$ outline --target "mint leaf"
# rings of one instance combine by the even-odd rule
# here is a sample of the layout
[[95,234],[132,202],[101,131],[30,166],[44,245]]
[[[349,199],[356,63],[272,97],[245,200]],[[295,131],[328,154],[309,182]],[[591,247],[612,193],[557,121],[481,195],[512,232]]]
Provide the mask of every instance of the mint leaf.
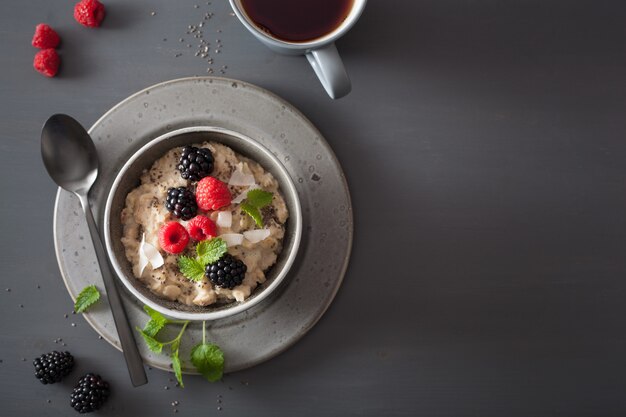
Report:
[[88,309],[92,305],[100,299],[100,293],[95,285],[90,285],[82,289],[77,297],[74,306],[74,311],[77,313],[81,313]]
[[192,348],[191,353],[191,362],[195,367],[208,381],[213,382],[220,380],[222,378],[224,366],[224,357],[223,353],[217,345],[201,343]]
[[161,329],[165,326],[166,322],[162,322],[152,319],[146,323],[146,324],[143,329],[143,332],[152,337],[155,337]]
[[175,350],[173,346],[172,349],[171,359],[172,361],[172,367],[174,371],[177,380],[181,388],[184,388],[184,386],[182,378],[182,372],[181,365],[179,357],[179,354],[178,343]]
[[196,248],[197,255],[197,259],[203,267],[218,260],[227,252],[227,243],[221,238],[217,237],[209,240],[206,240],[199,243]]
[[239,207],[246,213],[252,217],[257,225],[257,226],[262,227],[263,225],[263,221],[262,216],[258,208],[252,205],[245,201]]
[[246,202],[255,207],[260,209],[272,203],[273,196],[274,195],[270,192],[259,189],[254,189],[249,191],[248,191],[247,195]]
[[160,330],[169,322],[162,314],[145,305],[144,304],[144,309],[151,318],[146,324],[143,329],[143,332],[152,337],[155,337]]
[[146,313],[154,320],[163,321],[167,323],[169,321],[162,314],[157,311],[146,305],[144,305],[143,308]]
[[163,348],[163,343],[162,343],[158,341],[138,327],[136,327],[136,329],[142,336],[148,347],[152,352],[157,353],[161,353]]
[[197,260],[186,256],[182,256],[178,258],[178,266],[181,273],[190,280],[197,282],[202,280],[204,276],[205,272],[203,265]]

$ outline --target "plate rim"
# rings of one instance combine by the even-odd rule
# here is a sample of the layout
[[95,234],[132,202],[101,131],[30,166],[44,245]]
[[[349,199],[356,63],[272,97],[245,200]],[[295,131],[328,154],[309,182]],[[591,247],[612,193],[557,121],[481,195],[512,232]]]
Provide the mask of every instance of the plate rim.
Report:
[[[152,90],[165,87],[174,84],[206,80],[214,80],[237,83],[244,85],[248,88],[271,98],[288,108],[322,139],[318,143],[328,154],[334,164],[340,169],[340,183],[346,191],[346,210],[349,214],[351,228],[350,228],[347,239],[346,255],[342,261],[339,270],[339,276],[328,298],[315,318],[307,326],[303,327],[295,336],[280,344],[278,348],[270,351],[263,357],[231,369],[227,373],[232,373],[259,365],[279,355],[300,341],[321,319],[325,314],[334,300],[345,278],[349,265],[352,253],[354,237],[354,217],[352,201],[349,185],[344,171],[335,153],[319,130],[298,108],[274,93],[266,89],[242,80],[225,77],[200,76],[178,78],[157,83],[142,89],[128,96],[111,107],[89,127],[88,132],[91,136],[94,129],[104,121],[111,114],[130,101]],[[58,217],[59,201],[64,190],[58,186],[54,204],[53,217],[53,235],[55,254],[62,280],[71,299],[76,302],[68,283],[68,275],[62,259],[58,236]],[[88,313],[82,315],[96,333],[122,353],[121,345],[100,332],[93,320]],[[172,373],[171,368],[154,363],[148,358],[142,357],[144,365]],[[194,370],[183,369],[183,374],[200,374]]]

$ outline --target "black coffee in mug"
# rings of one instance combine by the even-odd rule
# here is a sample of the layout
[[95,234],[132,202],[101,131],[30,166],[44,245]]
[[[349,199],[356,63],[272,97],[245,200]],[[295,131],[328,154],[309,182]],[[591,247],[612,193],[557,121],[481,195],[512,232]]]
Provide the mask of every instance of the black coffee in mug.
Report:
[[305,42],[317,39],[331,32],[340,26],[347,17],[353,5],[353,0],[241,0],[241,4],[247,15],[259,28],[273,37],[287,42]]

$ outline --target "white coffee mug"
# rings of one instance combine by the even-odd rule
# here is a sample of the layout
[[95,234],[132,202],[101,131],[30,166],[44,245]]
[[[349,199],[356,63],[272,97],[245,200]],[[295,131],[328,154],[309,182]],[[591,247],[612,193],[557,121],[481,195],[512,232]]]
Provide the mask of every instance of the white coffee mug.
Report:
[[351,90],[351,83],[334,43],[339,38],[345,34],[356,22],[360,16],[366,4],[366,0],[353,0],[353,5],[345,20],[334,30],[318,38],[303,42],[291,42],[273,37],[259,28],[246,13],[240,0],[229,0],[236,15],[243,24],[254,36],[271,49],[277,52],[285,54],[298,55],[305,54],[308,60],[329,96],[334,99],[347,95]]

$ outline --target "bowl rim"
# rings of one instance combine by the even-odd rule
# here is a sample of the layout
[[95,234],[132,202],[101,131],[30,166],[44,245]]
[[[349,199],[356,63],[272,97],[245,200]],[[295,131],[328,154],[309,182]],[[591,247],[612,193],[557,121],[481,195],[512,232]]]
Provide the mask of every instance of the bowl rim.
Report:
[[[277,157],[262,144],[246,135],[232,130],[216,126],[193,126],[172,130],[152,139],[135,151],[118,172],[109,190],[106,201],[104,213],[104,228],[105,246],[108,256],[109,262],[113,269],[117,278],[129,292],[145,305],[169,317],[182,320],[199,321],[209,321],[229,317],[249,309],[267,298],[284,280],[296,259],[301,241],[302,233],[302,215],[299,195],[290,174]],[[270,159],[287,180],[285,184],[287,189],[282,192],[288,192],[294,196],[294,203],[290,210],[290,215],[294,220],[292,249],[288,255],[284,265],[272,282],[257,295],[253,298],[239,302],[233,303],[233,307],[229,307],[215,311],[198,313],[179,311],[166,308],[146,297],[134,287],[122,269],[113,252],[112,240],[110,230],[111,208],[115,192],[130,166],[150,148],[170,138],[184,134],[200,132],[218,133],[236,137],[254,147]]]

